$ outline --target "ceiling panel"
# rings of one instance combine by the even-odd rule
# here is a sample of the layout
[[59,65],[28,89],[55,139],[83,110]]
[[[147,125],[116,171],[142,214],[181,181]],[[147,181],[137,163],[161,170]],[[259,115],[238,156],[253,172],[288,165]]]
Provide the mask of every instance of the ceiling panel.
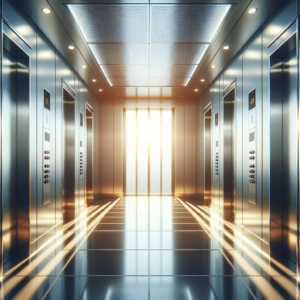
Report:
[[205,53],[210,44],[151,44],[151,54],[150,58],[151,64],[164,64],[162,65],[171,64],[198,64],[201,59]]
[[132,78],[126,77],[128,78],[108,78],[108,79],[112,85],[112,86],[131,87],[141,87],[148,86],[148,77],[145,78],[141,77],[136,78]]
[[189,4],[183,5],[173,4],[171,5],[151,5],[151,14],[150,18],[151,22],[151,42],[155,43],[158,42],[184,43],[195,42],[205,42],[210,43],[218,30],[231,6],[226,4]]
[[190,79],[191,78],[180,78],[162,77],[164,78],[159,77],[153,78],[155,77],[151,77],[150,80],[150,86],[155,87],[169,87],[167,86],[173,87],[178,86],[178,87],[182,86],[186,86],[186,85]]
[[149,5],[142,5],[136,4],[132,5],[106,4],[70,4],[68,6],[87,42],[148,42],[148,27]]
[[192,76],[197,67],[197,65],[176,65],[174,66],[150,66],[150,77],[178,77],[176,78],[190,77]]
[[101,68],[105,74],[106,77],[111,78],[133,77],[147,77],[148,79],[148,65],[140,65],[142,66],[136,65],[131,66],[125,65],[101,65]]
[[99,65],[100,64],[115,64],[113,65],[120,64],[148,64],[148,44],[88,44],[93,53]]

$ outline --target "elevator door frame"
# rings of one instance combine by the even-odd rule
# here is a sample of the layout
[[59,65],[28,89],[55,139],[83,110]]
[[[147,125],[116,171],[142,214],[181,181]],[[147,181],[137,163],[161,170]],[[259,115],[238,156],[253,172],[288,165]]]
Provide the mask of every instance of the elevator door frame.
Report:
[[[149,197],[150,196],[175,196],[175,107],[165,108],[150,108],[152,107],[138,108],[129,108],[124,107],[123,110],[123,196],[137,196],[141,197],[145,196]],[[160,110],[161,112],[164,110],[170,110],[172,113],[172,147],[171,170],[171,194],[163,194],[162,191],[162,150],[161,148],[160,155],[161,159],[160,168],[160,175],[161,173],[160,182],[160,194],[151,194],[150,191],[150,143],[148,143],[148,194],[138,194],[137,161],[136,164],[136,194],[127,194],[126,191],[126,132],[126,110],[135,110],[137,113],[139,109],[148,111],[148,123],[150,119],[150,110]],[[162,142],[161,141],[160,146],[162,148]],[[136,146],[137,148],[137,141]],[[137,152],[136,155],[137,158]],[[136,138],[137,140],[137,135]]]
[[[213,151],[212,126],[213,128],[212,117],[213,113],[212,110],[212,103],[210,102],[204,109],[203,115],[204,117],[204,205],[205,205],[209,207],[212,205],[212,196],[213,176],[214,172],[213,161]],[[207,148],[206,133],[207,135],[206,128],[206,114],[210,111],[211,116],[210,121],[210,145],[209,151]],[[207,201],[207,178],[209,178],[210,183],[209,181],[210,186],[209,191],[209,201]],[[207,150],[209,153],[210,158],[207,160],[206,154],[207,156]],[[207,166],[210,170],[208,172]]]
[[[224,220],[235,224],[235,219],[236,197],[236,165],[237,167],[236,158],[236,93],[236,79],[223,90],[222,95],[222,123],[223,127],[222,134],[223,138],[222,143],[222,161],[223,169],[221,170],[223,174],[223,206],[222,211]],[[225,194],[227,193],[224,178],[225,180],[225,148],[224,129],[225,125],[224,106],[224,100],[226,96],[232,92],[234,90],[234,100],[232,112],[233,116],[232,115],[233,122],[232,120],[231,125],[235,127],[230,129],[234,133],[232,136],[233,140],[231,143],[232,149],[233,149],[231,166],[232,168],[232,189],[231,193],[232,197],[231,201],[230,210],[228,209],[229,205],[226,205],[227,201],[225,198]]]
[[[16,159],[18,165],[17,168],[16,178],[18,187],[16,192],[16,251],[15,256],[20,257],[27,257],[30,253],[30,201],[31,197],[30,180],[30,167],[31,163],[30,154],[30,87],[31,59],[28,53],[13,39],[8,34],[11,29],[6,28],[7,33],[3,30],[2,33],[2,59],[4,50],[5,50],[16,59],[16,64],[20,63],[25,66],[28,73],[20,71],[16,78],[17,82],[22,83],[17,90],[16,99],[16,114],[17,122],[16,126],[17,138],[17,143],[21,141],[23,146],[22,148],[17,145]],[[1,239],[1,275],[3,270],[4,255],[3,248],[3,230],[2,229]],[[3,215],[3,187],[2,183],[4,175],[1,178],[1,209]],[[2,144],[3,146],[3,134],[1,137],[1,174],[3,169],[2,157],[3,153]],[[1,94],[1,116],[3,121],[3,88]],[[20,201],[19,191],[22,193],[22,199],[27,201]],[[1,223],[1,230],[3,227],[3,216],[2,214]],[[3,86],[3,75],[1,77],[2,88]],[[19,109],[21,109],[21,115],[17,114]],[[23,163],[19,164],[18,163],[20,159]],[[3,25],[1,21],[1,29],[3,29]],[[21,93],[22,97],[18,97]],[[2,72],[3,65],[0,72]],[[3,131],[2,124],[1,127]],[[27,170],[28,172],[26,177]]]
[[[88,110],[92,115],[91,143],[91,150],[92,154],[90,157],[88,154],[88,147],[89,143],[88,138],[88,127],[87,120],[85,126],[86,126],[85,139],[85,158],[86,164],[85,162],[86,167],[85,186],[85,204],[92,204],[93,198],[94,198],[93,189],[93,168],[94,154],[93,147],[94,139],[93,141],[94,133],[94,114],[92,106],[87,102],[85,104],[85,118],[87,119],[86,111]],[[91,191],[89,194],[88,186],[90,185],[91,187]],[[89,178],[88,171],[91,172],[91,178]]]
[[[62,122],[63,126],[62,143],[62,152],[63,156],[62,171],[63,176],[62,183],[62,197],[63,201],[62,206],[62,210],[63,222],[64,224],[71,221],[75,219],[75,214],[76,210],[75,203],[75,162],[76,157],[75,154],[75,139],[76,141],[75,133],[76,135],[75,126],[75,112],[76,112],[75,108],[76,94],[74,90],[62,79],[61,83],[62,101]],[[68,153],[68,158],[66,162],[67,155],[66,146],[65,148],[66,140],[66,136],[65,113],[64,89],[73,99],[74,120],[73,127],[73,132],[74,148],[73,153]],[[66,192],[65,187],[67,179],[71,181],[66,174],[66,163],[73,164],[73,174],[74,178],[73,183],[73,199],[66,199]]]
[[[270,82],[270,131],[269,142],[270,148],[269,183],[269,196],[270,210],[269,221],[270,243],[270,255],[279,259],[283,257],[283,213],[282,209],[283,201],[281,196],[283,192],[282,180],[282,176],[272,179],[272,174],[282,174],[283,170],[282,166],[283,162],[283,149],[280,153],[271,151],[281,145],[282,150],[283,122],[282,123],[283,112],[283,68],[284,58],[294,50],[296,50],[296,57],[297,55],[297,34],[295,30],[291,35],[286,38],[284,42],[280,45],[271,53],[269,58]],[[296,212],[296,224],[297,230],[296,234],[297,238],[296,244],[295,255],[296,263],[294,263],[288,259],[284,260],[283,264],[295,272],[298,264],[299,254],[298,255],[299,232],[298,228],[299,224],[299,217]],[[298,212],[299,206],[299,182],[297,179],[296,188],[297,192],[296,203],[296,209]],[[297,151],[296,160],[298,160],[299,155],[299,136],[297,132],[297,139],[296,143]],[[278,111],[280,110],[281,123],[279,125],[278,124]],[[299,175],[298,161],[294,162],[297,167],[296,176]],[[296,93],[297,106],[299,110],[299,100],[297,92]],[[281,127],[280,140],[278,141],[278,131]],[[298,89],[298,77],[296,80],[296,89]],[[275,133],[275,129],[277,125],[280,127]],[[280,65],[281,72],[276,71]],[[276,84],[280,79],[281,85]],[[272,75],[272,68],[276,70]],[[272,138],[273,134],[277,138]],[[275,145],[277,140],[279,144]],[[278,164],[278,156],[280,160]],[[297,119],[299,115],[297,112]]]

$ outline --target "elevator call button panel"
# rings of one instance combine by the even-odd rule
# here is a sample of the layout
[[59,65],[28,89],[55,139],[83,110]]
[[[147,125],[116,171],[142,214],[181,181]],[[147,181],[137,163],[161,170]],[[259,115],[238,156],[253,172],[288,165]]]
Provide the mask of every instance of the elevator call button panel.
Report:
[[248,147],[248,151],[247,156],[248,154],[249,174],[249,184],[248,201],[251,203],[256,204],[257,200],[256,199],[256,192],[257,162],[257,158],[256,139],[257,141],[256,132],[256,90],[254,89],[249,93],[248,100],[248,128],[249,132]]
[[219,181],[219,134],[218,117],[218,113],[216,113],[215,116],[215,143],[214,147],[215,149],[214,166],[214,174],[215,180]]
[[51,165],[51,161],[50,142],[50,133],[49,131],[44,129],[43,151],[43,204],[46,204],[50,202],[50,190],[51,174],[50,169]]
[[79,126],[80,124],[79,129],[79,180],[83,180],[84,172],[84,167],[83,150],[83,113],[81,112],[80,111]]

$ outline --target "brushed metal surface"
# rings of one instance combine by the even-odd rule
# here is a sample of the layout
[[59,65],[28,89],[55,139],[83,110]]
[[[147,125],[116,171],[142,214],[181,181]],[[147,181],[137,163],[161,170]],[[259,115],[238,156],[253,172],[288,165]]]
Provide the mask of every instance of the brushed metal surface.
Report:
[[86,123],[86,174],[86,188],[85,186],[86,193],[87,203],[92,203],[93,197],[93,114],[87,107],[85,111]]
[[235,161],[235,84],[229,88],[232,89],[224,96],[222,100],[223,112],[223,129],[220,133],[223,137],[223,155],[219,157],[223,157],[223,170],[219,172],[223,172],[223,216],[224,220],[234,222],[234,208],[235,200],[234,191],[235,185],[234,181]]
[[2,204],[2,213],[3,217],[2,224],[3,258],[2,263],[6,263],[17,255],[21,256],[25,256],[29,254],[30,228],[29,230],[30,222],[29,212],[30,202],[30,147],[29,130],[30,108],[30,84],[30,71],[29,56],[10,39],[4,34],[3,44],[2,91],[2,121],[5,125],[2,134]]
[[212,156],[212,144],[212,110],[211,108],[206,112],[204,114],[204,129],[205,133],[204,142],[204,165],[205,165],[204,169],[205,177],[204,182],[205,180],[204,202],[205,205],[209,206],[213,203],[211,203],[212,188],[212,173],[214,173],[214,170],[212,170]]
[[[37,116],[37,152],[38,154],[37,161],[37,237],[39,237],[55,225],[55,176],[54,178],[55,172],[55,49],[40,30],[37,30],[37,100],[38,98],[37,107],[38,111]],[[44,114],[43,112],[44,108],[44,88],[51,94],[50,123],[50,151],[51,161],[51,178],[50,191],[50,201],[45,204],[43,202],[44,168],[43,163],[44,159],[43,146],[44,132],[43,134]]]
[[66,223],[75,219],[75,159],[75,100],[74,96],[70,94],[65,86],[63,84],[62,88],[63,100],[63,129],[64,137],[63,135],[64,174],[63,197],[63,222]]
[[62,78],[71,87],[75,88],[74,81],[74,72],[59,53],[56,53],[56,108],[55,106],[56,112],[55,118],[56,130],[56,172],[55,176],[56,192],[56,225],[63,221],[63,193],[64,171],[64,167],[63,163],[64,159],[63,153],[64,139],[63,141],[64,134],[62,130],[64,125],[63,110],[63,103],[62,82]]
[[297,217],[296,213],[297,185],[297,166],[295,163],[297,160],[297,119],[296,72],[296,35],[294,34],[270,56],[270,64],[271,68],[270,73],[270,118],[271,122],[270,127],[270,194],[271,232],[271,254],[274,256],[283,255],[296,264],[296,247]]
[[[262,45],[262,35],[260,29],[245,46],[243,50],[243,222],[242,224],[249,230],[261,238],[262,236],[262,160],[261,156],[262,150],[261,142],[262,144],[262,91],[263,87],[262,78],[262,55],[261,51]],[[249,108],[248,103],[249,93],[255,89],[256,91],[256,153],[255,157],[256,173],[256,196],[249,191],[249,151],[252,149],[249,149]]]

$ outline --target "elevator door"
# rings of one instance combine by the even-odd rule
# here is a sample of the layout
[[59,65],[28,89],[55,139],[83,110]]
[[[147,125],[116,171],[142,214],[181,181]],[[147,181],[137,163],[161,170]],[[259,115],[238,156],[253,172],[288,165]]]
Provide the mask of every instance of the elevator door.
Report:
[[283,174],[282,181],[282,211],[283,215],[282,219],[283,223],[283,255],[295,263],[296,263],[296,237],[297,225],[296,212],[297,206],[296,204],[297,194],[296,190],[297,182],[295,158],[297,154],[296,149],[296,144],[297,138],[296,133],[293,129],[295,126],[295,119],[292,117],[297,109],[295,100],[297,99],[296,91],[296,75],[297,69],[296,60],[296,49],[295,49],[283,58],[283,66],[282,79],[283,83],[282,114],[283,131],[282,138],[283,151],[282,156],[283,160],[282,161]]
[[273,256],[286,258],[289,266],[295,270],[296,264],[297,228],[297,199],[298,169],[297,171],[298,152],[297,137],[298,133],[297,80],[296,35],[294,34],[270,56],[270,62],[270,166],[270,206],[271,232],[270,236],[271,254]]
[[2,185],[2,217],[3,264],[9,261],[16,256],[23,257],[29,255],[29,197],[30,191],[29,186],[30,182],[29,153],[29,58],[23,50],[19,47],[4,34],[3,39],[2,89],[2,171],[1,175]]
[[235,123],[234,119],[235,95],[235,88],[231,88],[235,85],[233,85],[223,92],[224,125],[223,128],[224,141],[223,148],[223,181],[224,187],[223,198],[224,196],[223,205],[223,212],[224,220],[232,222],[234,221],[235,200],[234,193],[234,176],[235,160],[234,162],[235,154]]
[[211,128],[212,118],[211,109],[209,109],[205,114],[205,152],[204,150],[205,156],[205,194],[204,199],[206,207],[211,205],[211,194],[212,196],[211,187],[211,175],[212,177],[211,167],[212,163],[211,162],[211,134],[212,136]]
[[3,263],[5,263],[15,256],[17,247],[17,200],[16,196],[17,189],[16,185],[17,179],[17,88],[17,65],[16,58],[4,49],[3,54],[3,104],[2,108],[5,113],[3,116],[3,124],[5,124],[5,130],[2,131],[2,140],[3,144],[2,151],[2,179],[3,219]]

